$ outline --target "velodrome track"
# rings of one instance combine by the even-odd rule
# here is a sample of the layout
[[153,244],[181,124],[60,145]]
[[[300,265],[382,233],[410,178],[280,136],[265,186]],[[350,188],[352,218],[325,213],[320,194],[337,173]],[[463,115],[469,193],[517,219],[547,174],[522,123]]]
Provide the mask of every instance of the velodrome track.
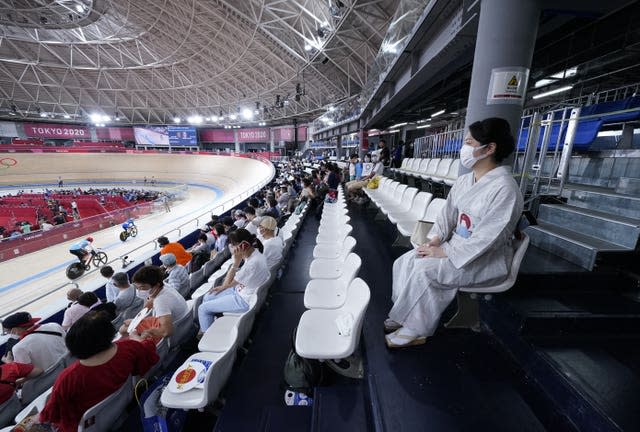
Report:
[[[143,176],[154,176],[161,183],[157,188],[169,187],[176,183],[189,185],[185,199],[176,203],[168,214],[161,210],[136,221],[140,232],[137,237],[122,243],[118,238],[121,228],[116,226],[94,233],[94,245],[103,249],[113,261],[110,265],[119,272],[122,262],[117,258],[126,254],[138,264],[158,252],[152,240],[165,233],[172,241],[191,232],[208,221],[210,212],[220,213],[244,199],[273,177],[273,167],[268,163],[248,158],[210,155],[154,154],[13,154],[18,163],[13,171],[3,173],[0,182],[6,185],[56,184],[58,175],[62,176],[67,185],[86,183],[88,188],[96,183],[123,186],[122,182],[130,183],[135,179],[139,188]],[[0,263],[0,318],[17,309],[29,311],[34,316],[46,317],[66,306],[66,292],[72,285],[61,288],[68,280],[64,274],[67,266],[76,259],[67,251],[75,239]],[[106,281],[96,270],[76,280],[82,290],[94,290]],[[198,221],[193,219],[204,214]]]

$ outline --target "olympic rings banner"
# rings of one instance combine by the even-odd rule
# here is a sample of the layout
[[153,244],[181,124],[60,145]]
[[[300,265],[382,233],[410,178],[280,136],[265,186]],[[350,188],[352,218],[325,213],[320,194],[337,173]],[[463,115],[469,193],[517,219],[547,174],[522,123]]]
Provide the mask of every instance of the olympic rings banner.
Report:
[[92,137],[88,127],[71,125],[59,124],[29,123],[24,123],[23,125],[26,136],[31,137],[53,138],[64,139],[88,139]]

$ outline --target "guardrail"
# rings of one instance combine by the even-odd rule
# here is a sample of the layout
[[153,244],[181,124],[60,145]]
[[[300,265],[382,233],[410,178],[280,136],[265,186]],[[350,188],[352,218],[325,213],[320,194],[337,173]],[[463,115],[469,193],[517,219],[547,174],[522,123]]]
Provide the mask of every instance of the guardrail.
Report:
[[[267,179],[249,189],[214,206],[204,212],[172,229],[160,235],[168,237],[177,232],[178,237],[182,237],[182,231],[187,225],[195,223],[196,228],[200,226],[200,220],[205,217],[208,222],[212,213],[217,213],[221,214],[231,209],[248,198],[268,184],[275,177],[275,169],[269,160],[262,157],[251,157],[249,154],[244,157],[249,157],[260,161],[271,166],[271,172]],[[110,264],[121,260],[152,245],[154,251],[159,248],[155,239],[143,244],[121,255],[114,259],[109,260],[106,264]],[[43,293],[35,299],[31,299],[30,302],[37,301],[69,285],[70,281],[55,287]],[[91,274],[99,270],[94,268],[87,272],[79,278],[72,282],[76,283]],[[24,309],[22,308],[29,303],[25,303],[4,314],[7,316]]]

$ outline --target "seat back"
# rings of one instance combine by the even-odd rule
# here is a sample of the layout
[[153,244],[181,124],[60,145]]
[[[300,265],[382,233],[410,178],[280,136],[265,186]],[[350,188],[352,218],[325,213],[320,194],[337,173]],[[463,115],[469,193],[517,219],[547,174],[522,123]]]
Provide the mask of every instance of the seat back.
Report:
[[422,220],[430,222],[434,222],[444,206],[446,205],[446,200],[441,198],[434,198],[430,203],[424,216]]
[[404,158],[401,164],[401,168],[400,166],[401,169],[407,168],[406,167],[410,159],[409,158],[405,158],[405,160]]
[[457,179],[459,170],[460,168],[460,160],[455,158],[452,162],[446,175],[446,178],[451,179]]
[[168,344],[171,349],[177,348],[181,344],[183,343],[190,334],[193,329],[193,316],[192,311],[190,308],[185,315],[173,323],[173,334],[169,338]]
[[345,251],[351,252],[357,243],[355,238],[351,236],[347,236],[343,241],[342,250]]
[[22,406],[15,392],[11,397],[0,405],[0,428],[12,422],[14,418],[20,411]]
[[102,401],[87,410],[82,417],[78,426],[78,432],[83,432],[87,431],[94,432],[105,432],[111,430],[115,424],[121,421],[122,414],[133,397],[133,381],[131,377],[128,377],[122,387]]
[[430,162],[430,159],[422,159],[421,163],[420,163],[418,171],[420,174],[424,174],[425,173]]
[[361,333],[364,318],[370,299],[370,290],[367,284],[360,278],[355,278],[350,284],[348,288],[345,303],[340,309],[345,312],[351,313],[354,320],[352,331],[351,333],[353,341],[352,353],[358,345]]
[[461,291],[467,292],[490,293],[504,292],[511,288],[515,283],[519,272],[520,266],[524,257],[529,244],[530,239],[528,235],[522,232],[523,238],[514,242],[514,254],[512,259],[511,266],[508,276],[504,281],[494,286],[482,287],[460,288]]
[[440,162],[440,159],[431,159],[427,168],[425,172],[426,175],[434,175]]
[[356,275],[359,270],[362,262],[360,257],[355,253],[351,252],[346,258],[342,267],[342,274],[346,273],[355,272]]
[[416,196],[419,191],[417,188],[412,187],[408,187],[405,191],[401,199],[399,205],[402,207],[398,210],[401,212],[409,211],[412,206]]
[[442,178],[446,177],[447,174],[453,161],[452,159],[442,159],[440,163],[437,168],[435,175],[438,177]]
[[[204,268],[201,268],[196,271],[190,274],[189,277],[189,293],[194,291],[196,289],[200,286],[205,279],[204,274]],[[188,293],[185,293],[181,292],[182,296],[186,296]]]
[[244,313],[241,316],[238,323],[238,334],[237,345],[242,346],[248,337],[251,331],[252,327],[258,307],[258,301],[257,292],[251,296],[249,303],[249,309]]
[[401,202],[404,193],[407,189],[408,187],[409,186],[405,184],[401,184],[396,190],[394,194],[390,197],[389,197],[391,202],[397,204]]
[[65,367],[65,361],[67,356],[64,356],[46,370],[40,375],[25,382],[22,387],[22,404],[28,404],[53,385],[57,377]]
[[422,159],[418,158],[415,158],[410,168],[410,171],[418,172]]
[[416,196],[413,202],[411,207],[410,212],[416,221],[423,220],[428,208],[429,204],[432,199],[433,195],[428,192],[419,192]]

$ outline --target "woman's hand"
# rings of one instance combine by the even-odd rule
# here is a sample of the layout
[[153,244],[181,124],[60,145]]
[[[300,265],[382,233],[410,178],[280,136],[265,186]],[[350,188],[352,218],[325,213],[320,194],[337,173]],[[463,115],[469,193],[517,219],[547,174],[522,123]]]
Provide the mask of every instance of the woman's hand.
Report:
[[210,293],[218,293],[224,290],[226,288],[221,285],[217,286],[215,286],[210,289],[209,292]]
[[435,236],[426,244],[429,246],[436,246],[436,247],[441,245],[441,240],[439,236]]
[[447,257],[447,255],[443,248],[439,246],[431,246],[428,244],[424,244],[419,247],[416,252],[417,252],[418,257],[422,258],[424,257],[443,258]]

